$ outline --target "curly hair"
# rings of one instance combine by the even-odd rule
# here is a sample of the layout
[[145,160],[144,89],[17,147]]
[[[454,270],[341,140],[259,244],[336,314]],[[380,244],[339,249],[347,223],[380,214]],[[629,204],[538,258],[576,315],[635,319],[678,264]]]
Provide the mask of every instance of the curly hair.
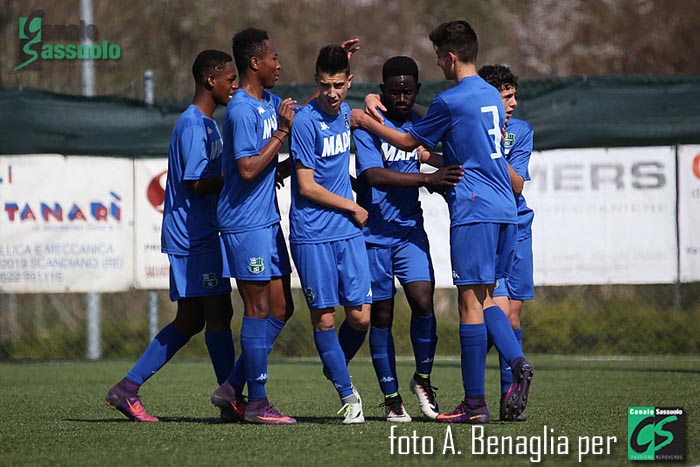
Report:
[[506,90],[512,88],[517,90],[518,86],[518,78],[507,65],[487,65],[480,68],[478,71],[479,76],[500,91]]

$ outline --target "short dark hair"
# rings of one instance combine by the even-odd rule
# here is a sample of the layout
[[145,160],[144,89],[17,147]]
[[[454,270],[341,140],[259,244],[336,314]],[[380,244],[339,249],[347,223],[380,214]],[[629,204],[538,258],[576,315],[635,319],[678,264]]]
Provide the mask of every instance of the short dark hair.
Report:
[[478,70],[479,76],[500,91],[513,88],[513,89],[517,90],[518,86],[518,78],[507,65],[485,65]]
[[254,28],[248,28],[237,33],[232,39],[232,50],[238,72],[242,74],[247,72],[251,58],[256,57],[262,57],[265,51],[265,46],[264,42],[269,39],[267,32],[263,30]]
[[413,76],[417,84],[418,82],[418,67],[416,63],[412,58],[405,56],[396,56],[387,60],[384,64],[382,70],[382,78],[385,82],[389,77],[398,76]]
[[333,44],[331,45],[327,45],[320,49],[315,66],[316,73],[324,72],[331,75],[339,73],[343,73],[350,74],[349,62],[347,52],[339,45]]
[[442,23],[431,32],[429,37],[435,49],[440,52],[452,52],[456,54],[460,61],[467,63],[475,63],[478,52],[478,41],[476,33],[472,27],[465,20],[458,20],[449,22]]
[[192,72],[195,82],[200,85],[205,85],[208,77],[209,76],[215,73],[220,73],[225,70],[226,64],[233,61],[231,55],[218,50],[206,50],[199,53],[192,66]]

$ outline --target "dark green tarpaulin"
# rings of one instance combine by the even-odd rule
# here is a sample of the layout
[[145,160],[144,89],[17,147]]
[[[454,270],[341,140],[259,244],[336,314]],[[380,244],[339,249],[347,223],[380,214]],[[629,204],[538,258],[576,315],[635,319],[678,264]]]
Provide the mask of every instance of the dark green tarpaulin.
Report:
[[[661,77],[611,76],[544,79],[522,81],[518,94],[519,107],[514,116],[529,121],[535,131],[535,149],[594,147],[646,146],[700,143],[700,77]],[[99,97],[91,98],[56,94],[34,90],[0,89],[0,154],[52,153],[102,155],[167,155],[171,128],[187,103],[161,103],[151,106],[129,99]],[[365,94],[378,91],[378,83],[356,83],[350,90],[348,101],[352,108],[362,107]],[[274,89],[277,95],[303,101],[313,89],[313,85],[280,85]],[[450,86],[450,82],[425,82],[418,101],[426,106],[436,94]],[[220,108],[215,115],[221,124],[223,112]]]

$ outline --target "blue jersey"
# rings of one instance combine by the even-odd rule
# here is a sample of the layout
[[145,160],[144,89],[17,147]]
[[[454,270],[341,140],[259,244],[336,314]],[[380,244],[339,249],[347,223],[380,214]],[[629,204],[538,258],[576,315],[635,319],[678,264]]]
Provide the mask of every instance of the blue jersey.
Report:
[[200,196],[193,192],[191,182],[207,178],[221,173],[222,138],[215,121],[202,113],[195,105],[190,105],[180,116],[173,129],[169,146],[168,167],[161,238],[161,252],[176,255],[186,255],[214,251],[219,249],[218,227],[216,214],[217,202],[217,194]]
[[[398,149],[384,140],[363,129],[357,129],[353,133],[356,149],[356,171],[358,179],[357,194],[357,202],[368,211],[369,217],[363,232],[367,243],[382,246],[391,246],[407,236],[414,227],[421,226],[423,220],[417,187],[371,187],[365,177],[360,176],[365,170],[373,168],[382,168],[404,173],[420,173],[420,164],[416,150],[409,152]],[[410,121],[398,124],[385,117],[385,126],[407,132],[418,118],[413,112]]]
[[442,140],[443,146],[444,165],[461,164],[465,175],[456,186],[446,190],[445,194],[449,209],[452,226],[481,222],[515,224],[516,220],[516,208],[506,162],[503,156],[502,127],[505,113],[499,92],[479,76],[464,77],[455,87],[442,92],[433,100],[425,117],[415,123],[410,133],[427,147],[434,147]]
[[226,107],[223,138],[223,161],[224,185],[219,199],[218,214],[221,232],[228,233],[235,233],[267,227],[280,221],[280,217],[275,188],[277,168],[277,156],[262,171],[255,179],[249,182],[242,180],[237,165],[237,160],[246,157],[256,157],[278,128],[277,111],[281,102],[280,98],[266,91],[263,92],[262,101],[255,99],[240,88]]
[[[517,119],[511,117],[506,127],[506,132],[505,149],[506,159],[516,173],[521,176],[526,181],[530,181],[529,166],[529,162],[533,147],[533,138],[534,132],[530,125],[525,121]],[[532,219],[534,215],[532,209],[529,208],[522,193],[516,198],[518,219],[518,234],[519,238],[523,235],[530,236]]]
[[[296,114],[292,130],[290,147],[293,169],[298,161],[305,167],[314,170],[314,180],[329,191],[351,200],[353,196],[349,171],[350,153],[350,107],[345,103],[341,104],[339,114],[335,116],[325,113],[319,106],[317,101],[313,100]],[[292,196],[290,215],[290,243],[320,243],[351,238],[361,235],[361,230],[354,224],[351,214],[317,204],[299,194],[296,170],[292,170],[291,192]]]

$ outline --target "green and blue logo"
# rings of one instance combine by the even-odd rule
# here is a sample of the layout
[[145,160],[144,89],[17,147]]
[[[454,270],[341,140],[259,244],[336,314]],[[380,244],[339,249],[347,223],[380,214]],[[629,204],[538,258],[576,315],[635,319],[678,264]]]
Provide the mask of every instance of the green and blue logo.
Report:
[[[118,60],[121,56],[121,47],[116,44],[110,44],[108,40],[98,41],[99,32],[97,27],[82,20],[77,24],[65,24],[53,25],[44,23],[44,10],[36,10],[27,17],[20,17],[18,34],[19,40],[19,63],[13,71],[36,69],[41,69],[41,61],[54,60]],[[89,41],[93,43],[83,43]]]
[[683,461],[685,457],[685,414],[684,409],[677,407],[628,407],[628,460],[637,461]]

